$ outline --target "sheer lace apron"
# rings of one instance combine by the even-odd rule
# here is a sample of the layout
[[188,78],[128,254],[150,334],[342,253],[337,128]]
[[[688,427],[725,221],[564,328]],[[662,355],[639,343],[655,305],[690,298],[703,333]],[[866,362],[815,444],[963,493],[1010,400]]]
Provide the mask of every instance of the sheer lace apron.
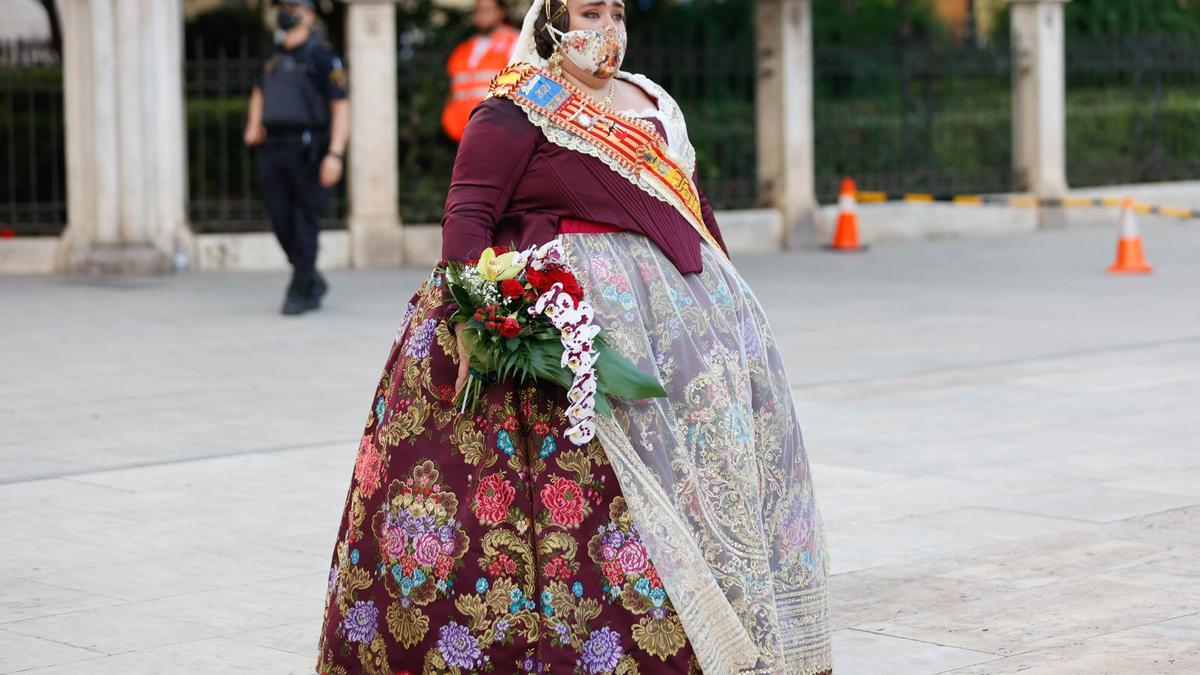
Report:
[[832,668],[828,618],[826,541],[811,482],[807,459],[783,363],[762,310],[751,290],[721,253],[703,243],[703,273],[682,276],[650,240],[630,233],[560,235],[600,322],[608,330],[612,346],[650,372],[657,372],[669,393],[669,398],[617,404],[615,418],[601,418],[598,433],[638,527],[705,673],[757,672],[814,675]]

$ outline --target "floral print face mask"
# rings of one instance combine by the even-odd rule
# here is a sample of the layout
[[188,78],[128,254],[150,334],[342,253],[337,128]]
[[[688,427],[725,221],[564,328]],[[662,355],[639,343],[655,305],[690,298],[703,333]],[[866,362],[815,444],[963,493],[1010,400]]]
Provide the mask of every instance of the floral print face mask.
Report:
[[602,79],[611,78],[617,73],[623,60],[627,45],[627,35],[612,25],[601,29],[575,30],[564,33],[548,23],[547,28],[555,40],[564,56],[585,72]]

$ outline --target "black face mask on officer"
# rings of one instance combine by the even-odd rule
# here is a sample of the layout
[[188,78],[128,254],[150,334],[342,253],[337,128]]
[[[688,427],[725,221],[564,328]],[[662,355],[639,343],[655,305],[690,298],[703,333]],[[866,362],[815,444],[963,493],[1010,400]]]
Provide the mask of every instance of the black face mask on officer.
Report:
[[299,25],[301,21],[301,16],[296,13],[281,10],[277,14],[277,24],[278,28],[284,31],[289,31]]

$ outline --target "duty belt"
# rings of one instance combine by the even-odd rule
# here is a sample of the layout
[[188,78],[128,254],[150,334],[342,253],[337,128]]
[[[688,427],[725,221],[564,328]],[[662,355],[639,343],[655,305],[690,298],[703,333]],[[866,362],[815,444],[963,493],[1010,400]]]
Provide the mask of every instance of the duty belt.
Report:
[[265,143],[270,144],[289,144],[310,145],[328,135],[328,131],[316,129],[274,128],[268,128]]

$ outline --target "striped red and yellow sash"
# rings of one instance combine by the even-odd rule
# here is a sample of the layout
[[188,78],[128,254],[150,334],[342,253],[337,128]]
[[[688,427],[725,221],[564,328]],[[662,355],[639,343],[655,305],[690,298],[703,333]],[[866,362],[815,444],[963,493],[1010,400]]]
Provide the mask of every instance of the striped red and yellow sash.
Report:
[[[527,63],[511,64],[492,81],[490,95],[510,98],[528,114],[535,113],[543,120],[567,131],[600,152],[600,158],[618,173],[644,191],[666,201],[676,208],[701,236],[721,252],[721,248],[705,224],[698,193],[690,175],[684,172],[653,125],[600,107],[597,102],[561,78]],[[539,119],[530,119],[538,125]]]

